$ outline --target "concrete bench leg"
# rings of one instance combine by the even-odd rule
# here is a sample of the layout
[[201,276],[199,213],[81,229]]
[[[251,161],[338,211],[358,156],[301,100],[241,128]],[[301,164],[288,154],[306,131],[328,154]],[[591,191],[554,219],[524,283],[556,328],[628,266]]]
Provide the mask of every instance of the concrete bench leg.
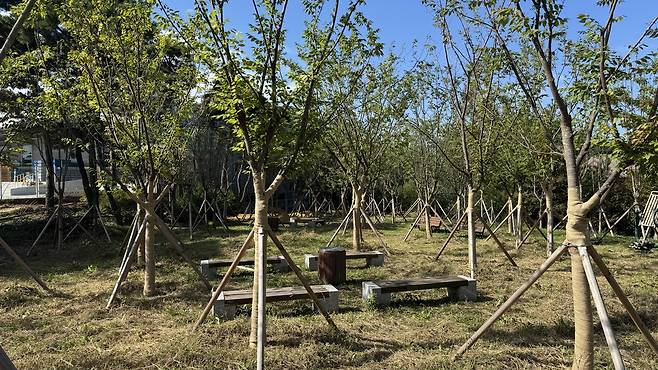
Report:
[[339,308],[338,294],[338,290],[334,288],[334,289],[328,292],[325,297],[320,299],[320,303],[326,312],[330,313],[337,312]]
[[384,264],[385,255],[383,253],[376,256],[377,257],[368,258],[367,261],[367,266],[383,266]]
[[291,269],[288,263],[285,259],[286,258],[281,258],[278,263],[275,264],[275,267],[278,272],[287,272],[291,271]]
[[318,257],[317,255],[309,254],[305,254],[304,257],[306,270],[311,271],[317,271],[318,269]]
[[224,296],[221,292],[220,296],[214,304],[212,311],[213,315],[224,320],[231,320],[235,317],[236,313],[236,306],[234,305],[226,304],[224,300]]
[[382,293],[381,288],[376,284],[372,282],[362,282],[362,298],[367,301],[373,301],[378,306],[385,306],[390,304],[391,297],[390,293]]
[[217,278],[216,268],[211,268],[208,263],[208,262],[204,260],[205,261],[201,261],[200,265],[201,273],[207,278],[212,279]]
[[467,280],[468,280],[468,285],[455,288],[448,288],[448,295],[451,299],[464,300],[475,300],[477,297],[476,280],[465,276],[460,275],[458,276]]

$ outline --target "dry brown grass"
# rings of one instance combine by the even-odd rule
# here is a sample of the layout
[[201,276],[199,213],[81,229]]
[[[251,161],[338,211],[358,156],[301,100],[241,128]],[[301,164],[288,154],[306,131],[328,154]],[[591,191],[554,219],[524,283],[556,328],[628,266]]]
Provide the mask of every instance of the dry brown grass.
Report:
[[[533,271],[543,261],[544,251],[538,238],[518,252],[511,251],[520,267],[513,269],[490,242],[479,244],[478,300],[474,302],[450,302],[445,297],[445,291],[428,291],[394,296],[394,303],[388,308],[376,309],[363,302],[360,295],[361,281],[366,280],[434,276],[467,272],[465,238],[459,237],[448,248],[444,257],[436,263],[431,258],[447,234],[440,233],[428,242],[422,232],[414,232],[408,243],[400,242],[407,225],[382,225],[385,238],[393,253],[383,267],[364,268],[354,262],[348,270],[348,283],[339,287],[341,312],[332,315],[341,332],[333,333],[321,317],[312,310],[307,302],[269,305],[268,310],[268,332],[267,365],[273,369],[306,369],[335,368],[350,369],[557,368],[570,366],[573,330],[568,260],[559,261],[460,361],[450,362],[450,356]],[[40,254],[28,260],[51,286],[69,295],[65,297],[45,296],[7,260],[0,265],[0,342],[19,369],[125,369],[129,368],[244,369],[254,368],[255,353],[248,349],[248,307],[241,308],[235,321],[223,322],[209,319],[196,333],[189,329],[209,297],[190,269],[165,245],[159,246],[158,283],[160,295],[153,298],[141,298],[141,274],[134,269],[121,293],[119,305],[107,311],[104,306],[115,279],[120,256],[116,246],[94,245],[88,241],[71,243],[62,251],[46,251],[41,247]],[[629,238],[608,238],[607,244],[597,247],[653,333],[658,331],[658,285],[656,255],[636,253],[628,248]],[[638,369],[658,368],[658,361],[606,285],[601,286],[627,367]],[[231,257],[247,232],[247,226],[234,227],[229,236],[222,236],[219,230],[202,235],[188,245],[188,251],[195,260],[211,257]],[[314,252],[326,242],[332,230],[329,226],[317,230],[301,229],[280,231],[280,238],[298,263],[303,264],[303,253]],[[596,328],[596,368],[612,368],[599,324]],[[292,273],[270,273],[267,278],[270,286],[299,285]],[[248,287],[251,279],[248,273],[240,271],[231,284],[233,288]],[[366,232],[369,247],[376,248],[374,236]],[[31,243],[17,241],[9,234],[8,238],[23,247]],[[318,282],[315,273],[305,273],[312,282]],[[339,238],[339,244],[349,241],[346,236]],[[511,239],[503,233],[503,237],[511,246]]]

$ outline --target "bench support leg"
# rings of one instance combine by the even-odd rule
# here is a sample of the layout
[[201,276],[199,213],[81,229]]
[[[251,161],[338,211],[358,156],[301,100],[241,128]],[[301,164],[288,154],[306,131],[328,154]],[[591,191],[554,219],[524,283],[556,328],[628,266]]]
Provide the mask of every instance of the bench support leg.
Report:
[[477,297],[476,280],[466,276],[458,275],[462,278],[468,280],[468,285],[455,288],[448,288],[448,294],[449,298],[459,300],[475,300]]
[[213,315],[224,320],[231,320],[235,317],[236,313],[236,305],[225,304],[223,298],[223,294],[221,294],[218,300],[215,301],[212,310]]
[[385,254],[382,253],[382,254],[377,255],[376,257],[368,258],[367,261],[367,265],[368,267],[373,266],[384,266]]
[[207,263],[203,263],[206,261],[202,261],[200,265],[201,272],[206,278],[211,279],[217,278],[217,275],[216,268],[211,268]]
[[278,263],[275,264],[275,267],[277,271],[282,273],[291,271],[291,269],[289,265],[285,259],[280,259]]
[[377,306],[385,306],[390,304],[391,297],[390,293],[382,293],[381,288],[376,284],[372,282],[362,282],[362,298],[367,301],[373,302]]
[[318,269],[318,257],[317,255],[309,254],[305,254],[304,257],[306,270],[311,271],[317,271]]
[[334,291],[336,292],[329,292],[325,298],[319,300],[320,304],[321,304],[323,309],[328,313],[330,313],[337,312],[339,307],[338,296],[338,290]]

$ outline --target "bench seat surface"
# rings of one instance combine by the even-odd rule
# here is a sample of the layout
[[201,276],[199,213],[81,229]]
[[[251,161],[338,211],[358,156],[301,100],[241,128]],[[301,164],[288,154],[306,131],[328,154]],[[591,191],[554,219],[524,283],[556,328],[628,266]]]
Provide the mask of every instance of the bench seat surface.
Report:
[[[271,302],[310,298],[304,286],[297,286],[292,287],[268,288],[266,292],[266,302]],[[226,303],[236,304],[248,304],[252,302],[252,290],[242,290],[224,291],[221,295]],[[318,297],[320,299],[325,298],[330,293],[336,292],[338,290],[331,285],[312,285],[311,288]]]
[[380,287],[382,293],[387,293],[409,291],[439,288],[448,288],[464,286],[468,286],[468,280],[458,276],[448,276],[444,277],[403,280],[375,281],[373,282]]
[[382,252],[376,251],[346,251],[346,259],[355,259],[364,258],[377,257],[382,254]]
[[[227,267],[232,264],[233,260],[229,259],[214,259],[210,260],[205,260],[201,263],[206,264],[211,267]],[[267,257],[267,264],[275,264],[279,262],[285,258],[282,256],[278,256],[274,257]],[[242,266],[249,265],[254,265],[254,259],[252,258],[250,259],[241,259],[238,264]]]

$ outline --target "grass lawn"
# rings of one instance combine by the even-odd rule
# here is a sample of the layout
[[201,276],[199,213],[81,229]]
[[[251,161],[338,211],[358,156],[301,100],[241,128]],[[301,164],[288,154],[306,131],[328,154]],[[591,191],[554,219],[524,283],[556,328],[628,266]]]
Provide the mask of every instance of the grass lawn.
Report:
[[[341,332],[332,332],[324,319],[311,308],[309,300],[268,305],[268,345],[265,358],[270,369],[362,368],[367,369],[437,369],[558,368],[570,366],[573,344],[573,325],[569,265],[567,257],[557,262],[490,331],[456,362],[450,362],[450,356],[543,261],[546,253],[539,233],[519,251],[513,250],[513,240],[505,231],[499,234],[520,267],[514,269],[491,241],[478,240],[478,301],[456,303],[447,299],[445,290],[394,294],[392,306],[378,310],[361,299],[361,282],[367,280],[441,276],[449,274],[468,274],[466,239],[461,234],[449,246],[438,263],[432,257],[447,235],[444,231],[426,241],[423,231],[413,231],[408,242],[401,242],[409,223],[379,225],[392,253],[383,267],[365,268],[360,261],[348,261],[347,283],[340,287],[340,312],[332,315]],[[106,311],[105,304],[116,279],[120,257],[121,230],[114,228],[115,244],[96,243],[80,238],[68,242],[60,252],[42,244],[27,262],[53,287],[68,297],[46,296],[2,253],[0,259],[0,343],[19,369],[123,369],[132,368],[167,369],[250,369],[255,367],[255,351],[248,349],[249,306],[241,306],[235,319],[224,323],[210,317],[196,333],[189,330],[210,297],[193,272],[172,249],[162,242],[158,244],[157,280],[159,295],[151,298],[141,297],[141,271],[133,268],[114,308]],[[633,239],[610,236],[597,248],[652,332],[658,338],[658,255],[639,253],[627,247]],[[658,368],[658,361],[602,277],[598,279],[627,368],[644,369]],[[248,226],[233,224],[229,236],[218,228],[201,231],[185,246],[193,260],[233,256],[248,231]],[[329,238],[338,221],[317,229],[301,228],[280,230],[279,237],[298,264],[303,267],[303,254],[317,251]],[[14,223],[0,227],[0,234],[20,251],[26,251],[39,229]],[[613,368],[601,328],[595,318],[596,368]],[[270,272],[268,286],[300,285],[293,273]],[[239,271],[230,284],[231,288],[249,288],[252,277],[249,272]],[[377,241],[369,230],[364,233],[368,249],[377,249]],[[316,272],[304,272],[311,283],[319,283]],[[348,245],[350,235],[339,236],[337,245]],[[279,254],[270,242],[270,254]],[[187,241],[185,229],[178,232]]]

